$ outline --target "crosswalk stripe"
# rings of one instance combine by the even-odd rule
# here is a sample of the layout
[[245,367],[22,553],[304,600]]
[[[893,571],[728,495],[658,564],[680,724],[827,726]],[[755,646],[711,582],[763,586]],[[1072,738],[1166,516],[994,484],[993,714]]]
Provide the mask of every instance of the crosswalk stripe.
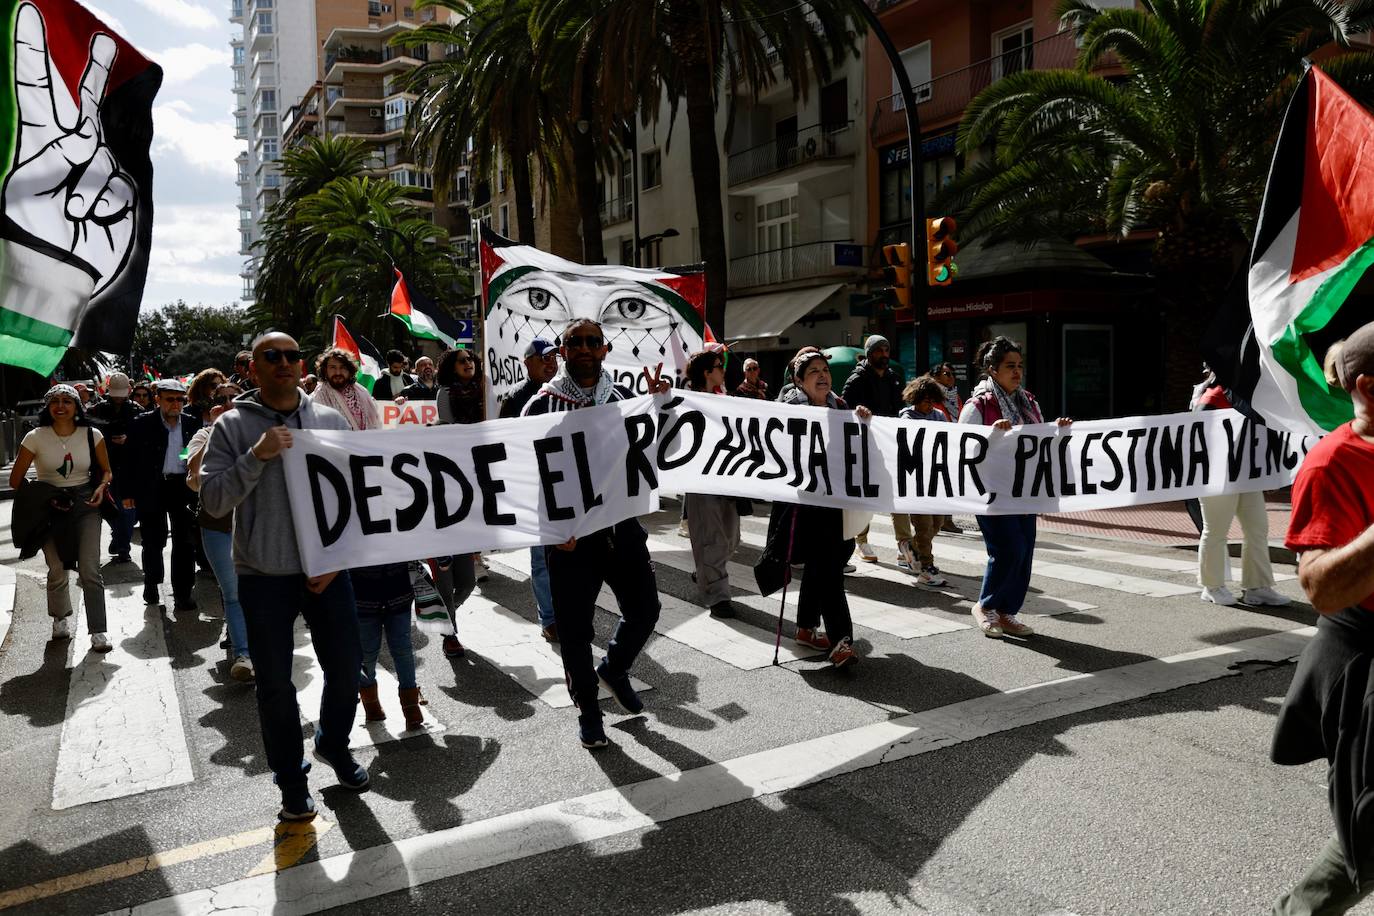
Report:
[[[858,562],[853,577],[865,577],[910,586],[920,595],[929,591],[955,599],[955,607],[962,611],[972,607],[976,598],[966,598],[960,593],[951,589],[929,589],[915,586],[913,577],[901,571],[883,565]],[[1097,605],[1041,593],[1029,593],[1021,613],[1031,616],[1049,616],[1095,609]],[[744,530],[741,534],[743,542],[759,549],[765,546],[766,537],[758,532]],[[851,606],[855,599],[850,595]],[[986,561],[984,556],[979,565]],[[870,530],[870,540],[874,534]]]
[[[387,714],[387,719],[376,722],[367,722],[361,703],[357,708],[355,721],[350,734],[349,744],[352,749],[379,745],[426,733],[437,734],[445,732],[447,727],[435,717],[430,706],[421,706],[425,721],[423,727],[409,730],[404,729],[404,717],[400,708],[398,696],[399,683],[391,672],[382,666],[379,659],[375,672],[379,699]],[[308,637],[304,643],[296,647],[293,662],[292,682],[297,686],[297,701],[303,722],[313,723],[320,709],[324,690],[324,674]]]
[[[707,610],[660,591],[660,617],[655,629],[657,633],[740,669],[751,670],[770,666],[772,662],[775,634],[739,620],[723,620],[712,618]],[[513,571],[522,581],[529,578],[528,551],[513,551],[495,556],[496,563]],[[795,645],[790,639],[785,639],[779,650],[779,661],[784,664],[818,656],[818,651]],[[614,595],[604,588],[599,600],[601,606],[615,609]]]
[[[555,648],[543,639],[537,624],[480,594],[473,594],[463,604],[458,617],[459,638],[467,649],[514,680],[528,692],[551,707],[565,708],[573,705],[567,688],[561,656]],[[631,684],[641,694],[653,688],[632,676]],[[603,687],[600,691],[601,699],[609,699],[610,693]],[[593,645],[593,656],[600,656],[605,651]]]
[[[193,781],[192,765],[164,631],[164,617],[156,608],[147,609],[131,585],[107,587],[107,632],[115,648],[106,655],[89,651],[87,614],[76,610],[77,630],[69,649],[70,682],[52,793],[52,808],[59,810],[83,804],[144,793]],[[74,576],[70,587],[74,598],[79,595]]]

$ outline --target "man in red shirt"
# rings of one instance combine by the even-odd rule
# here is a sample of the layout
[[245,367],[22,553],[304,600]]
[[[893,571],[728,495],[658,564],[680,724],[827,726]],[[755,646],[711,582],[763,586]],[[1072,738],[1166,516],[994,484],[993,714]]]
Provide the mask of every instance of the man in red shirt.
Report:
[[1297,765],[1325,757],[1328,762],[1329,800],[1337,830],[1304,878],[1274,906],[1275,914],[1343,913],[1374,889],[1374,746],[1374,549],[1374,326],[1372,322],[1349,336],[1333,358],[1335,381],[1351,393],[1356,418],[1326,436],[1306,457],[1293,487],[1293,507],[1286,545],[1299,554],[1298,579],[1319,615],[1318,632],[1302,655],[1277,722],[1271,757],[1278,764]]

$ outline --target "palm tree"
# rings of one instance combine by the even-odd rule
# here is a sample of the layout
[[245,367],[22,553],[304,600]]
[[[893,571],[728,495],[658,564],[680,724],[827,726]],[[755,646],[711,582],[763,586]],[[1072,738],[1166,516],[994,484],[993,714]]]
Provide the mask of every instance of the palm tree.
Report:
[[1075,69],[1018,72],[999,80],[970,103],[960,128],[958,147],[965,156],[991,146],[991,154],[962,174],[934,205],[961,215],[965,237],[1030,242],[1050,236],[1069,238],[1086,233],[1128,234],[1141,228],[1159,231],[1151,254],[1160,291],[1177,306],[1165,312],[1173,378],[1191,380],[1199,361],[1197,342],[1229,283],[1241,269],[1254,228],[1281,117],[1306,58],[1334,42],[1338,51],[1320,65],[1358,97],[1374,101],[1374,54],[1348,51],[1349,36],[1372,25],[1370,0],[1141,0],[1141,9],[1099,10],[1086,0],[1061,0],[1058,10],[1064,24],[1076,32],[1081,49]]
[[448,22],[433,22],[395,37],[392,43],[406,47],[440,44],[456,48],[458,53],[424,63],[407,77],[408,87],[420,97],[411,113],[412,147],[417,156],[430,164],[437,184],[450,182],[471,143],[474,164],[479,174],[490,175],[501,155],[508,163],[516,197],[517,240],[534,245],[534,201],[533,160],[545,181],[551,184],[559,170],[563,139],[552,98],[543,90],[528,28],[531,0],[420,0],[416,7],[448,9]]
[[668,99],[670,124],[685,101],[689,135],[688,139],[701,251],[706,264],[706,318],[718,335],[724,333],[727,259],[720,164],[721,147],[716,128],[716,110],[723,97],[731,101],[739,92],[756,95],[782,78],[790,81],[795,97],[805,98],[813,72],[822,83],[855,45],[855,34],[861,26],[848,0],[816,0],[802,5],[792,0],[533,0],[532,29],[545,47],[551,34],[579,43],[582,59],[594,63],[596,108],[605,113],[637,113],[645,125],[656,119],[661,99]]

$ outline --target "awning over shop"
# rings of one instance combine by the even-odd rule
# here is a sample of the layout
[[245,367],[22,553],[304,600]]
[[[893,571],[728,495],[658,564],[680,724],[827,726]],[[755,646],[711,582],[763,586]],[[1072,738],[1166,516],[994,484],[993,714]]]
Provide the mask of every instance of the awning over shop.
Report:
[[823,286],[788,290],[771,293],[728,299],[726,307],[726,339],[728,343],[764,341],[780,337],[787,329],[819,306],[836,293],[845,288],[843,284],[832,284]]

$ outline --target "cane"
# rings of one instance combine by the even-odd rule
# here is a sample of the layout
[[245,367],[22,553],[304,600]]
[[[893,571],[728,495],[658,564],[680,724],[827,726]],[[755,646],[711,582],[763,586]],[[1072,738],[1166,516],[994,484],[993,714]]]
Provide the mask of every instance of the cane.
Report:
[[784,577],[784,584],[780,601],[780,609],[776,628],[775,645],[775,653],[772,665],[779,666],[780,647],[783,619],[785,615],[785,608],[787,589],[791,579],[791,565],[797,519],[800,507],[793,507],[793,516],[791,523],[786,558],[787,565]]

